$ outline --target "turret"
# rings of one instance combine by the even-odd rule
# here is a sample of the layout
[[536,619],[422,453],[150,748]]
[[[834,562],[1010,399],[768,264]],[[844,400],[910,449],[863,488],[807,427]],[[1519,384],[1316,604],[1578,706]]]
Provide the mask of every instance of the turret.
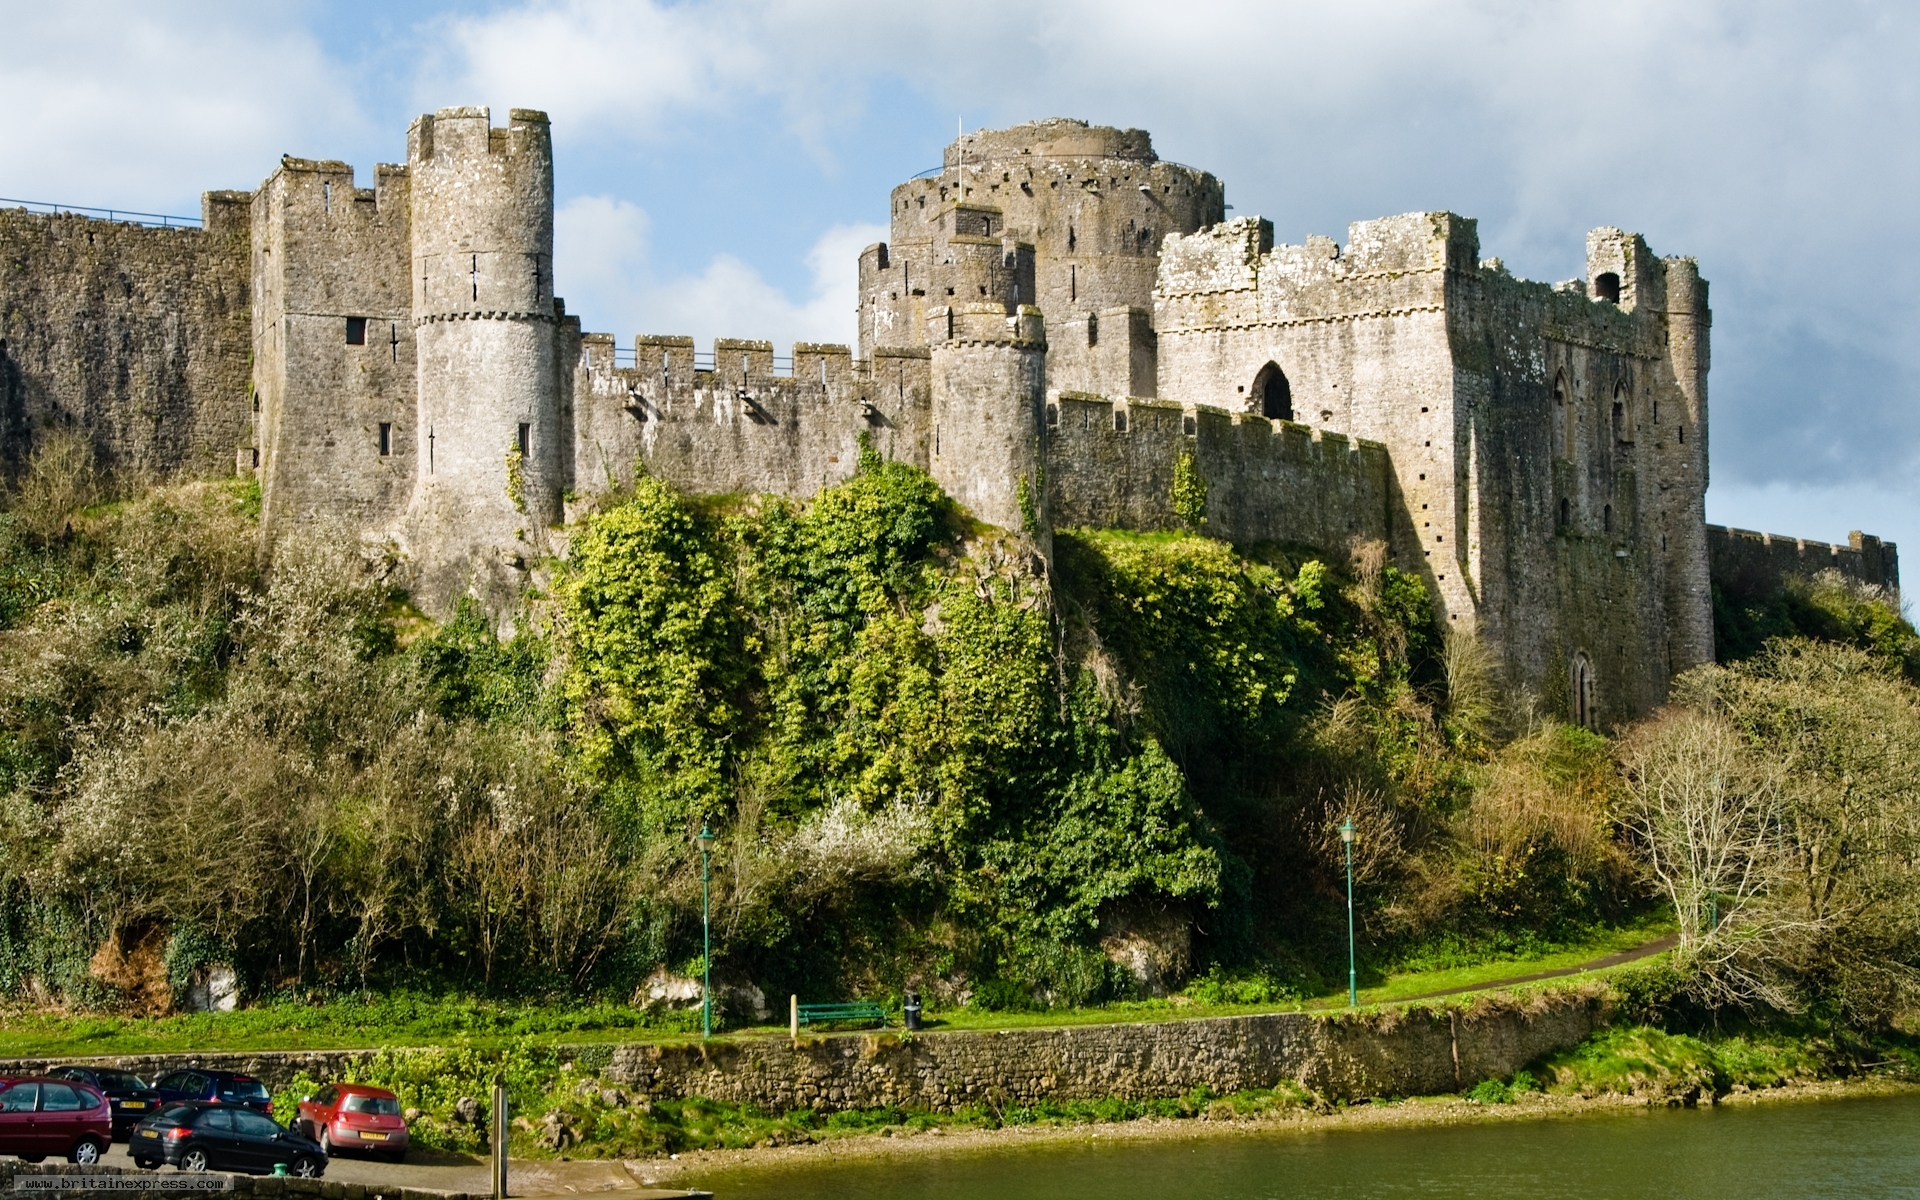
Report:
[[559,520],[562,476],[558,304],[552,292],[553,180],[550,134],[546,114],[514,108],[506,128],[492,128],[487,108],[449,108],[418,118],[409,131],[413,308],[418,364],[417,473],[405,537],[412,553],[417,599],[428,612],[445,612],[461,593],[472,592],[498,614],[510,605],[524,582],[527,561],[541,548],[543,530]]
[[1044,320],[1038,307],[1022,304],[1011,315],[1004,304],[988,302],[937,307],[928,313],[926,334],[931,352],[933,443],[929,468],[940,485],[979,520],[1011,530],[1024,530],[1048,547],[1045,483],[1041,472],[1046,358]]

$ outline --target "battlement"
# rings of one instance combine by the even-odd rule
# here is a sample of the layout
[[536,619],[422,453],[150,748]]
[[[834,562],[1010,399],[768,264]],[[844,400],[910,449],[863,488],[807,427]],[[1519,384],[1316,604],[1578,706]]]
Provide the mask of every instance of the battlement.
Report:
[[1148,163],[1158,161],[1148,131],[1097,126],[1075,119],[1054,118],[995,130],[981,130],[961,136],[945,148],[943,162],[949,170],[963,164],[978,164],[1010,158],[1032,157],[1121,159]]
[[1353,537],[1388,541],[1391,532],[1392,468],[1387,448],[1378,442],[1211,406],[1067,392],[1050,397],[1046,414],[1046,467],[1050,509],[1057,526],[1175,530],[1191,527],[1173,504],[1173,480],[1183,457],[1207,487],[1205,533],[1237,542],[1273,541],[1341,548]]
[[1898,604],[1899,588],[1897,545],[1859,531],[1850,531],[1848,546],[1715,525],[1705,526],[1712,582],[1730,599],[1740,602],[1768,599],[1781,593],[1792,579],[1808,580],[1829,569],[1856,583],[1884,588]]
[[968,303],[933,308],[928,315],[928,343],[934,347],[953,345],[1003,345],[1016,348],[1045,350],[1046,346],[1045,323],[1040,310],[1030,305],[1021,305],[1011,314],[1005,306],[995,304]]

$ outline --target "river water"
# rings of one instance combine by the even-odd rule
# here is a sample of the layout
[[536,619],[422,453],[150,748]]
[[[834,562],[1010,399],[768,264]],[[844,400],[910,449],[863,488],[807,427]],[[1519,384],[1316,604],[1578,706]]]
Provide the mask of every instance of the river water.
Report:
[[712,1190],[718,1200],[1267,1200],[1302,1197],[1444,1200],[1471,1197],[1635,1198],[1920,1197],[1920,1096],[1777,1103],[1716,1109],[1640,1111],[1444,1127],[1377,1128],[1298,1133],[1274,1131],[1167,1141],[1102,1144],[1102,1140],[835,1165],[810,1163],[718,1171],[679,1182]]

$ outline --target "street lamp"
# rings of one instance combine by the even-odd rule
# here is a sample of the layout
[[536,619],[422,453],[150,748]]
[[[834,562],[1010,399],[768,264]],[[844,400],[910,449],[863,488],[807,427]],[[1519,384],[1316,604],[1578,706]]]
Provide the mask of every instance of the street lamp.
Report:
[[711,948],[710,925],[710,856],[716,837],[703,821],[702,829],[695,839],[700,848],[702,855],[703,925],[703,1039],[711,1036]]
[[1352,851],[1355,838],[1355,830],[1350,817],[1343,821],[1339,831],[1345,850],[1347,885],[1347,909],[1349,940],[1349,1007],[1357,1007],[1357,976],[1355,946],[1353,897]]

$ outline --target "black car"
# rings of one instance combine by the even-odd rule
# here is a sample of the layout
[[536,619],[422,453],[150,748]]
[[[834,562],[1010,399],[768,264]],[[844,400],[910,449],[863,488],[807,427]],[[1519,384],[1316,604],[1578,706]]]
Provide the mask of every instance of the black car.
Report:
[[107,1097],[111,1110],[113,1140],[127,1140],[138,1123],[160,1107],[160,1095],[133,1074],[112,1068],[80,1066],[64,1066],[48,1071],[50,1077],[89,1084]]
[[264,1084],[250,1076],[229,1072],[192,1068],[173,1072],[156,1081],[153,1086],[161,1103],[202,1100],[244,1106],[271,1118],[273,1114],[272,1100]]
[[328,1158],[318,1142],[290,1130],[251,1109],[230,1104],[193,1101],[168,1104],[136,1126],[128,1151],[138,1167],[154,1170],[164,1162],[186,1171],[224,1170],[261,1174],[271,1173],[277,1164],[284,1164],[292,1176],[317,1179],[324,1173]]

